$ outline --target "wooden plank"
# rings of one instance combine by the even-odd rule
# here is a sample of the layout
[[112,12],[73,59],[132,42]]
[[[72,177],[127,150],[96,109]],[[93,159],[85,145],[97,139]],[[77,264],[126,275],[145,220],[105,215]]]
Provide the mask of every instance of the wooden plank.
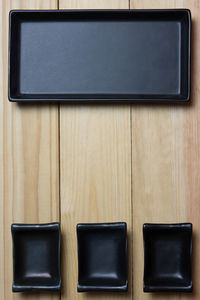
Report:
[[[99,107],[61,106],[61,223],[63,236],[62,265],[63,277],[66,283],[63,290],[62,299],[85,299],[84,294],[78,294],[76,290],[77,280],[77,253],[76,230],[76,224],[82,222],[100,222],[127,221],[129,233],[131,229],[130,179],[130,110],[126,107],[113,106],[107,107]],[[121,295],[110,294],[102,296],[102,293],[96,294],[92,294],[92,299],[131,299],[130,290],[132,289],[130,284],[129,294]],[[129,239],[129,247],[131,247],[131,242]],[[132,258],[129,257],[129,264]]]
[[[129,292],[124,294],[110,293],[77,293],[77,255],[76,224],[80,222],[101,222],[126,221],[128,225],[129,236],[131,231],[131,145],[130,122],[130,106],[108,105],[110,106],[94,105],[85,105],[69,106],[61,105],[60,117],[61,161],[61,222],[63,237],[63,244],[62,275],[66,283],[62,292],[62,300],[89,299],[132,299],[131,292],[131,254],[129,257]],[[90,1],[62,1],[60,3],[60,9],[75,8],[128,8],[128,1],[100,1],[96,0]],[[129,238],[129,249],[131,249],[132,242]]]
[[1,117],[0,148],[0,182],[1,224],[0,231],[1,235],[0,256],[1,261],[0,276],[0,299],[5,300],[19,300],[24,299],[28,300],[45,299],[60,299],[59,294],[35,294],[12,293],[13,266],[12,261],[12,244],[10,228],[12,222],[17,222],[26,223],[49,222],[59,220],[59,177],[58,111],[58,107],[54,105],[21,105],[13,103],[9,103],[7,93],[7,87],[8,67],[7,63],[8,45],[8,13],[10,9],[38,9],[57,8],[57,0],[36,0],[22,1],[18,0],[8,1],[1,0],[1,53],[0,57],[2,66],[0,75],[1,89],[0,113]]
[[129,8],[129,0],[86,0],[85,1],[79,0],[59,0],[59,5],[60,9],[125,9]]
[[[134,299],[152,300],[153,299],[165,300],[190,299],[200,299],[200,287],[198,281],[200,274],[200,240],[198,236],[200,225],[200,177],[199,173],[200,165],[200,94],[199,86],[200,76],[200,59],[198,50],[200,46],[200,21],[199,17],[200,9],[200,1],[184,1],[178,0],[174,1],[152,0],[133,0],[131,4],[131,8],[191,8],[192,18],[192,67],[191,71],[192,77],[192,103],[188,105],[132,105],[132,178],[133,200],[133,223],[134,245],[133,250],[134,274],[133,291]],[[142,289],[143,271],[143,259],[142,226],[143,222],[188,222],[193,222],[194,235],[193,252],[193,275],[194,291],[191,295],[175,294],[144,294]]]

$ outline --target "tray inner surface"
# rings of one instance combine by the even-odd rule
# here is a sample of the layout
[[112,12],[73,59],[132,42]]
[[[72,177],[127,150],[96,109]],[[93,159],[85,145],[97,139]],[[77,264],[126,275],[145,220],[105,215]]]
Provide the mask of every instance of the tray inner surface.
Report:
[[11,59],[10,79],[11,97],[29,99],[99,99],[103,98],[110,99],[121,98],[125,99],[134,98],[180,98],[187,97],[188,92],[187,71],[188,66],[187,51],[188,35],[187,37],[188,21],[187,11],[170,12],[166,11],[140,12],[117,11],[69,12],[38,12],[13,12],[11,16]]

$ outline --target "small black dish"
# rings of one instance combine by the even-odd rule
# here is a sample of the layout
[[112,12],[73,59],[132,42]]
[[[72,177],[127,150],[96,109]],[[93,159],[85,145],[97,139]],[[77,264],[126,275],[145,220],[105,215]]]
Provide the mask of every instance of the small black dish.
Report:
[[144,224],[143,227],[144,249],[144,275],[143,288],[144,292],[192,292],[192,274],[191,270],[192,246],[192,223],[182,223],[180,224]]
[[127,283],[127,228],[126,223],[119,222],[121,223],[109,223],[87,224],[77,224],[78,252],[79,273],[78,278],[78,292],[95,291],[100,291],[123,292],[127,291],[128,284]]
[[59,291],[61,287],[60,268],[60,223],[50,223],[48,224],[12,224],[11,228],[13,241],[13,284],[12,288],[13,292],[36,291]]

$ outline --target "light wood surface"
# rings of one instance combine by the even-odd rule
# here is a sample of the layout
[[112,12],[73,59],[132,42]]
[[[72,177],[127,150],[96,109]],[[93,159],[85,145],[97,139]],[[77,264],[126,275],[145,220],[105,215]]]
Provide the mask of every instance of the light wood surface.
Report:
[[13,277],[12,262],[12,248],[11,231],[10,227],[13,222],[26,223],[41,223],[55,221],[59,221],[59,191],[58,136],[58,107],[54,105],[20,105],[8,102],[7,89],[8,67],[7,63],[8,59],[8,13],[10,9],[34,9],[57,8],[57,2],[44,0],[39,1],[33,0],[29,1],[25,0],[23,1],[15,0],[9,1],[1,0],[1,71],[0,80],[1,84],[0,93],[0,116],[1,122],[0,131],[0,152],[1,156],[0,167],[1,171],[0,176],[0,189],[1,193],[0,198],[1,208],[0,212],[1,226],[0,230],[1,234],[0,253],[1,264],[0,267],[0,300],[30,300],[46,299],[56,300],[60,299],[59,294],[55,294],[43,293],[45,294],[12,293],[12,281]]
[[69,9],[110,9],[125,9],[129,8],[129,0],[83,0],[85,1],[79,0],[59,0],[59,5],[60,9],[64,8]]
[[[128,225],[129,236],[131,231],[131,202],[130,141],[130,110],[126,107],[111,106],[103,107],[61,107],[61,224],[63,236],[62,261],[63,278],[65,278],[65,283],[62,294],[62,299],[131,299],[131,254],[129,257],[129,271],[130,277],[129,293],[121,294],[84,294],[77,293],[77,255],[76,224],[83,222],[103,222],[126,221]],[[129,248],[131,251],[131,237],[129,240]]]
[[[0,300],[51,300],[101,299],[168,300],[200,300],[200,286],[198,281],[200,274],[200,240],[199,236],[200,220],[200,103],[200,60],[199,56],[200,40],[200,0],[131,0],[85,0],[15,0],[9,1],[1,0],[1,21],[0,90],[0,209]],[[90,105],[21,105],[7,102],[7,75],[8,15],[9,9],[57,9],[93,9],[130,8],[134,9],[163,8],[191,8],[192,19],[192,103],[188,105]],[[129,292],[124,294],[108,293],[77,293],[77,255],[76,224],[80,222],[111,222],[113,221],[124,221],[128,223],[129,275]],[[143,257],[142,226],[143,222],[192,222],[194,231],[193,248],[193,274],[194,292],[190,294],[157,294],[143,293],[142,285],[143,275]],[[32,223],[57,221],[61,220],[62,236],[62,279],[63,287],[61,295],[48,293],[12,294],[12,245],[10,227],[12,222]]]
[[[137,105],[132,105],[132,157],[133,223],[133,234],[134,238],[133,257],[134,282],[133,287],[133,291],[134,299],[147,300],[179,300],[200,299],[200,286],[198,282],[200,274],[200,244],[199,233],[200,223],[199,219],[200,209],[200,177],[199,173],[200,165],[200,94],[199,86],[200,70],[200,57],[198,51],[200,44],[200,1],[183,1],[179,0],[173,1],[133,0],[130,8],[190,8],[192,15],[192,66],[191,70],[192,80],[192,103],[189,105],[145,105],[141,106]],[[192,222],[194,231],[193,246],[193,276],[194,292],[191,294],[172,294],[168,295],[164,294],[144,294],[142,290],[143,268],[143,259],[142,226],[143,222]]]

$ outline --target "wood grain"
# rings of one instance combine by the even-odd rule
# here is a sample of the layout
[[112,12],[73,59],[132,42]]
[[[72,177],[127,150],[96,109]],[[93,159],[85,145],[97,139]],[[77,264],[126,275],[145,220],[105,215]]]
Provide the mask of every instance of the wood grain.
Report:
[[59,5],[60,9],[64,8],[65,9],[125,9],[129,8],[129,0],[86,0],[85,1],[79,0],[59,0]]
[[[76,224],[82,222],[100,222],[127,221],[129,234],[131,234],[131,205],[130,200],[131,196],[130,158],[130,112],[128,108],[116,106],[99,107],[61,106],[61,224],[63,236],[63,247],[62,251],[63,257],[62,261],[63,275],[65,279],[65,285],[63,290],[62,299],[131,299],[131,273],[129,278],[130,282],[129,293],[124,295],[110,294],[77,294],[77,257]],[[128,245],[131,249],[131,238]],[[133,260],[129,256],[129,263]]]
[[58,108],[54,105],[20,105],[13,103],[9,103],[7,94],[8,46],[8,13],[10,9],[35,9],[56,8],[58,3],[54,0],[44,0],[18,1],[20,0],[7,1],[1,0],[1,49],[0,98],[0,116],[1,122],[0,131],[0,183],[0,190],[1,194],[0,202],[1,226],[0,231],[1,235],[0,254],[1,263],[0,272],[0,299],[4,300],[39,299],[60,299],[59,294],[38,294],[20,293],[16,294],[12,293],[12,280],[13,276],[12,265],[12,244],[10,227],[13,222],[29,223],[48,222],[59,220],[59,196],[58,131]]
[[[192,19],[192,103],[188,105],[132,105],[132,165],[133,213],[133,232],[134,236],[133,259],[134,262],[133,267],[134,276],[133,287],[133,293],[134,299],[144,300],[157,299],[157,300],[200,299],[200,287],[198,282],[200,266],[200,241],[199,236],[200,220],[199,216],[200,208],[200,178],[199,174],[200,164],[200,92],[199,88],[200,72],[200,57],[198,51],[200,44],[200,23],[199,19],[200,7],[200,1],[182,1],[178,0],[174,1],[152,0],[134,0],[131,4],[131,8],[191,8]],[[145,222],[188,222],[193,222],[194,235],[193,244],[193,274],[194,292],[191,294],[144,294],[142,290],[143,266],[142,224]]]
[[[76,224],[82,222],[100,222],[127,221],[129,234],[131,235],[131,147],[130,120],[130,106],[121,106],[117,105],[105,106],[97,105],[67,106],[61,105],[60,117],[61,121],[60,125],[61,151],[61,224],[63,236],[63,261],[62,265],[63,269],[63,276],[66,282],[62,294],[62,300],[89,299],[132,299],[131,290],[131,254],[129,257],[129,292],[124,294],[110,293],[77,293],[77,255]],[[60,1],[60,8],[128,8],[128,1],[99,1]],[[129,249],[131,249],[131,239],[129,239]]]

